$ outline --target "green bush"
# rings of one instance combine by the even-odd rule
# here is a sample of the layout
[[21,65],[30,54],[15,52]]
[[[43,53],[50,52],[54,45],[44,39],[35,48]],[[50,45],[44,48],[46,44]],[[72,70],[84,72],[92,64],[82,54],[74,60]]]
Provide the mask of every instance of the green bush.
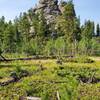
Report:
[[79,56],[81,57],[72,58],[68,58],[64,60],[64,62],[68,62],[81,63],[93,63],[95,61],[89,58],[84,56]]

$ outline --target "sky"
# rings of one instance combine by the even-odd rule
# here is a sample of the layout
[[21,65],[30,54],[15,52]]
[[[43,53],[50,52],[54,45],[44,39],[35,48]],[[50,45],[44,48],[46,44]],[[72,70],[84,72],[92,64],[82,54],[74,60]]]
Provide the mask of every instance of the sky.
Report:
[[[34,7],[34,5],[39,1],[37,0],[0,0],[0,17],[3,16],[5,16],[6,20],[7,21],[12,20],[16,17],[14,16],[19,16],[20,12],[24,12],[28,10],[30,8]],[[96,22],[96,23],[100,23],[100,11],[99,13],[100,7],[100,0],[73,0],[75,5],[75,8],[77,16],[80,16],[81,20],[81,23],[85,22],[84,21],[89,19]]]

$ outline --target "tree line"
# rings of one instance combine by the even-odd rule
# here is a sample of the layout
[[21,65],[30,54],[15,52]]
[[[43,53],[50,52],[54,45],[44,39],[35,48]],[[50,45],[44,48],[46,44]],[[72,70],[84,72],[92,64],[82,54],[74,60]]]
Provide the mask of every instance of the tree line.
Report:
[[80,23],[80,17],[77,17],[75,11],[74,5],[72,1],[67,1],[69,2],[65,2],[61,5],[63,6],[63,11],[61,15],[58,15],[54,22],[51,24],[47,24],[47,23],[42,10],[39,13],[35,14],[34,13],[32,9],[25,13],[21,13],[20,16],[15,18],[14,21],[5,22],[5,18],[3,15],[0,19],[0,53],[4,52],[5,53],[19,53],[19,54],[23,53],[29,55],[44,55],[48,56],[57,55],[78,55],[76,54],[83,55],[100,55],[100,25],[98,24],[96,25],[93,21],[87,20],[82,26]]

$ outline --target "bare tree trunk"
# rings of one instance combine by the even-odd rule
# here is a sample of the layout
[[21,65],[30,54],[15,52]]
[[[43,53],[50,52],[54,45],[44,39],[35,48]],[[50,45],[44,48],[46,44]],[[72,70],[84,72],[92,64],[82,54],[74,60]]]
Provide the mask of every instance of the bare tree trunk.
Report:
[[57,93],[57,100],[60,100],[60,96],[58,90]]

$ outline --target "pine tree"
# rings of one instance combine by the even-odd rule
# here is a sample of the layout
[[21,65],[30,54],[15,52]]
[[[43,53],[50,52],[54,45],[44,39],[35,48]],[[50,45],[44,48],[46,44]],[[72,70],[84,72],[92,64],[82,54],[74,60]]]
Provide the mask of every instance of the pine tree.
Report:
[[56,31],[60,34],[59,37],[61,35],[62,37],[63,35],[68,46],[69,43],[71,49],[72,49],[72,50],[69,50],[73,53],[73,48],[74,50],[76,47],[76,42],[80,40],[81,37],[80,36],[81,32],[80,27],[80,21],[76,16],[76,15],[73,2],[72,0],[71,0],[66,3],[64,3],[63,7],[63,11],[61,16],[59,16],[57,22],[56,26],[58,31]]
[[38,30],[38,34],[40,37],[44,37],[48,36],[47,25],[46,20],[43,14],[43,11],[41,11],[39,15],[39,23]]
[[15,52],[15,47],[16,49],[15,44],[15,34],[14,27],[11,21],[10,20],[5,31],[4,32],[5,35],[4,40],[4,47],[7,52],[12,53],[10,52]]
[[83,38],[92,39],[93,33],[94,33],[94,29],[93,22],[92,23],[89,19],[88,21],[86,21],[84,26],[83,27],[82,32],[82,36]]
[[6,22],[5,21],[5,17],[3,15],[0,19],[0,47],[1,51],[4,51],[4,39],[5,35],[4,32],[7,26]]
[[[83,54],[86,54],[86,55],[89,54],[89,52],[91,48],[91,41],[93,37],[93,34],[94,34],[94,24],[93,24],[94,23],[89,20],[85,22],[85,25],[84,26],[82,26],[82,28],[81,28],[82,30],[81,31],[82,31],[82,38],[80,44],[83,44],[81,45],[82,47],[81,48],[83,48],[82,50],[84,50],[82,51],[83,52]],[[83,52],[84,51],[84,52]]]
[[96,29],[97,36],[100,36],[100,28],[99,24],[97,24]]

